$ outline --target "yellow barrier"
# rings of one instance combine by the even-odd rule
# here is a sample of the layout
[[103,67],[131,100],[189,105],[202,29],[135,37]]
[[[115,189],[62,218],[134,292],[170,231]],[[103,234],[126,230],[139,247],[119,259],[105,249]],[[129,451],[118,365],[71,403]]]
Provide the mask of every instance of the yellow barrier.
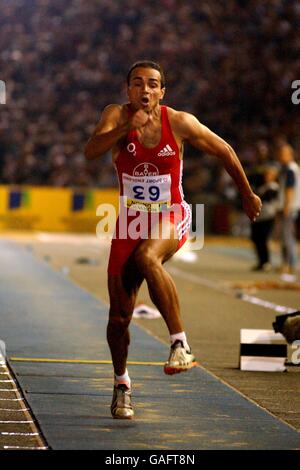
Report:
[[13,230],[38,230],[43,231],[68,232],[95,233],[97,224],[100,219],[96,215],[96,210],[99,205],[104,203],[111,204],[118,210],[118,193],[117,189],[81,189],[42,187],[20,186],[0,186],[0,231]]

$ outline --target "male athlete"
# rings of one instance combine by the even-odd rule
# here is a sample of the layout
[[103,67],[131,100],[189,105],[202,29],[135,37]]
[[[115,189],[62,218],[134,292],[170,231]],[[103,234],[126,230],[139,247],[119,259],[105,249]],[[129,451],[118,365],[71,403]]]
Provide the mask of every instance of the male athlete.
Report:
[[295,221],[296,221],[300,208],[300,168],[294,158],[294,152],[292,147],[288,144],[281,144],[278,150],[278,159],[281,165],[279,176],[279,185],[280,189],[279,196],[279,211],[281,218],[281,225],[282,263],[282,273],[285,279],[293,281],[296,277],[295,274],[297,262],[297,242]]
[[[163,267],[163,263],[172,257],[187,239],[191,218],[190,209],[184,198],[181,185],[183,145],[186,141],[198,149],[219,157],[241,193],[244,209],[250,220],[255,220],[261,209],[261,201],[252,191],[239,160],[234,151],[227,143],[199,122],[193,115],[160,105],[165,93],[165,77],[160,65],[150,61],[134,63],[127,74],[127,90],[129,104],[111,104],[104,109],[100,121],[85,148],[85,157],[90,160],[98,157],[111,149],[120,184],[120,212],[112,242],[108,270],[108,286],[110,298],[110,306],[107,336],[114,368],[114,389],[111,410],[113,418],[130,419],[134,414],[131,402],[131,383],[126,366],[129,343],[129,327],[138,291],[142,281],[146,281],[151,299],[162,315],[170,333],[171,349],[169,358],[164,367],[165,374],[173,374],[188,370],[197,364],[188,344],[181,319],[177,293],[173,280]],[[124,238],[124,219],[128,224],[141,214],[145,217],[140,237],[132,236],[128,232]],[[158,231],[155,236],[151,236],[154,226]],[[171,211],[176,206],[177,210]]]

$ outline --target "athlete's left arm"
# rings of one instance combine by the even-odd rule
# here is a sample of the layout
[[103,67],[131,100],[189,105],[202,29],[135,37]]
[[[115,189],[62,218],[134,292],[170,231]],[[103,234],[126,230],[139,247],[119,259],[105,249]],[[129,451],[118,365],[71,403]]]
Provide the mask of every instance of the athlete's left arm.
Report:
[[209,154],[214,155],[220,159],[229,174],[235,182],[242,196],[244,210],[248,216],[252,221],[256,219],[260,212],[262,204],[260,199],[253,191],[250,185],[239,159],[231,146],[224,140],[207,127],[200,123],[196,117],[188,113],[182,112],[178,121],[180,130],[181,137],[195,147]]

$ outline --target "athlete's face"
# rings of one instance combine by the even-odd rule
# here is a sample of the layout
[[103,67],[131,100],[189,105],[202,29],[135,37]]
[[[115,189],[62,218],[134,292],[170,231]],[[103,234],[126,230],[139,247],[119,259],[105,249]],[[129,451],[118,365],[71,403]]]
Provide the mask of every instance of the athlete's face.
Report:
[[280,163],[284,165],[286,165],[292,161],[293,159],[293,152],[290,146],[288,145],[283,145],[279,150],[278,158]]
[[129,86],[127,88],[127,92],[130,102],[135,109],[142,109],[149,112],[157,106],[164,95],[165,89],[161,87],[161,76],[159,71],[155,69],[138,67],[132,71],[130,78]]

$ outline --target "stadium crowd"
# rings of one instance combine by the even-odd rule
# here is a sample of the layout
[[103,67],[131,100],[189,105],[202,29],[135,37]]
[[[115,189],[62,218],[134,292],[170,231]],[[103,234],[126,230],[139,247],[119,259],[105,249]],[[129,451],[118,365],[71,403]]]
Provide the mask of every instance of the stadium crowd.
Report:
[[[300,149],[300,115],[298,107],[291,103],[291,82],[300,77],[300,37],[298,27],[300,19],[300,4],[295,0],[195,0],[185,1],[169,0],[2,0],[0,12],[0,79],[5,81],[7,89],[7,105],[0,105],[0,183],[65,186],[115,186],[117,182],[109,155],[99,161],[85,162],[83,148],[95,125],[104,106],[110,103],[126,99],[124,79],[131,63],[146,58],[160,62],[165,70],[167,81],[166,104],[194,113],[199,119],[232,144],[246,167],[250,168],[256,163],[258,142],[265,141],[269,146],[269,158],[274,160],[276,144],[284,138],[292,144],[298,156]],[[231,185],[214,158],[205,155],[201,157],[187,148],[185,165],[184,184],[188,198],[198,198],[199,194],[213,192],[231,198]]]

